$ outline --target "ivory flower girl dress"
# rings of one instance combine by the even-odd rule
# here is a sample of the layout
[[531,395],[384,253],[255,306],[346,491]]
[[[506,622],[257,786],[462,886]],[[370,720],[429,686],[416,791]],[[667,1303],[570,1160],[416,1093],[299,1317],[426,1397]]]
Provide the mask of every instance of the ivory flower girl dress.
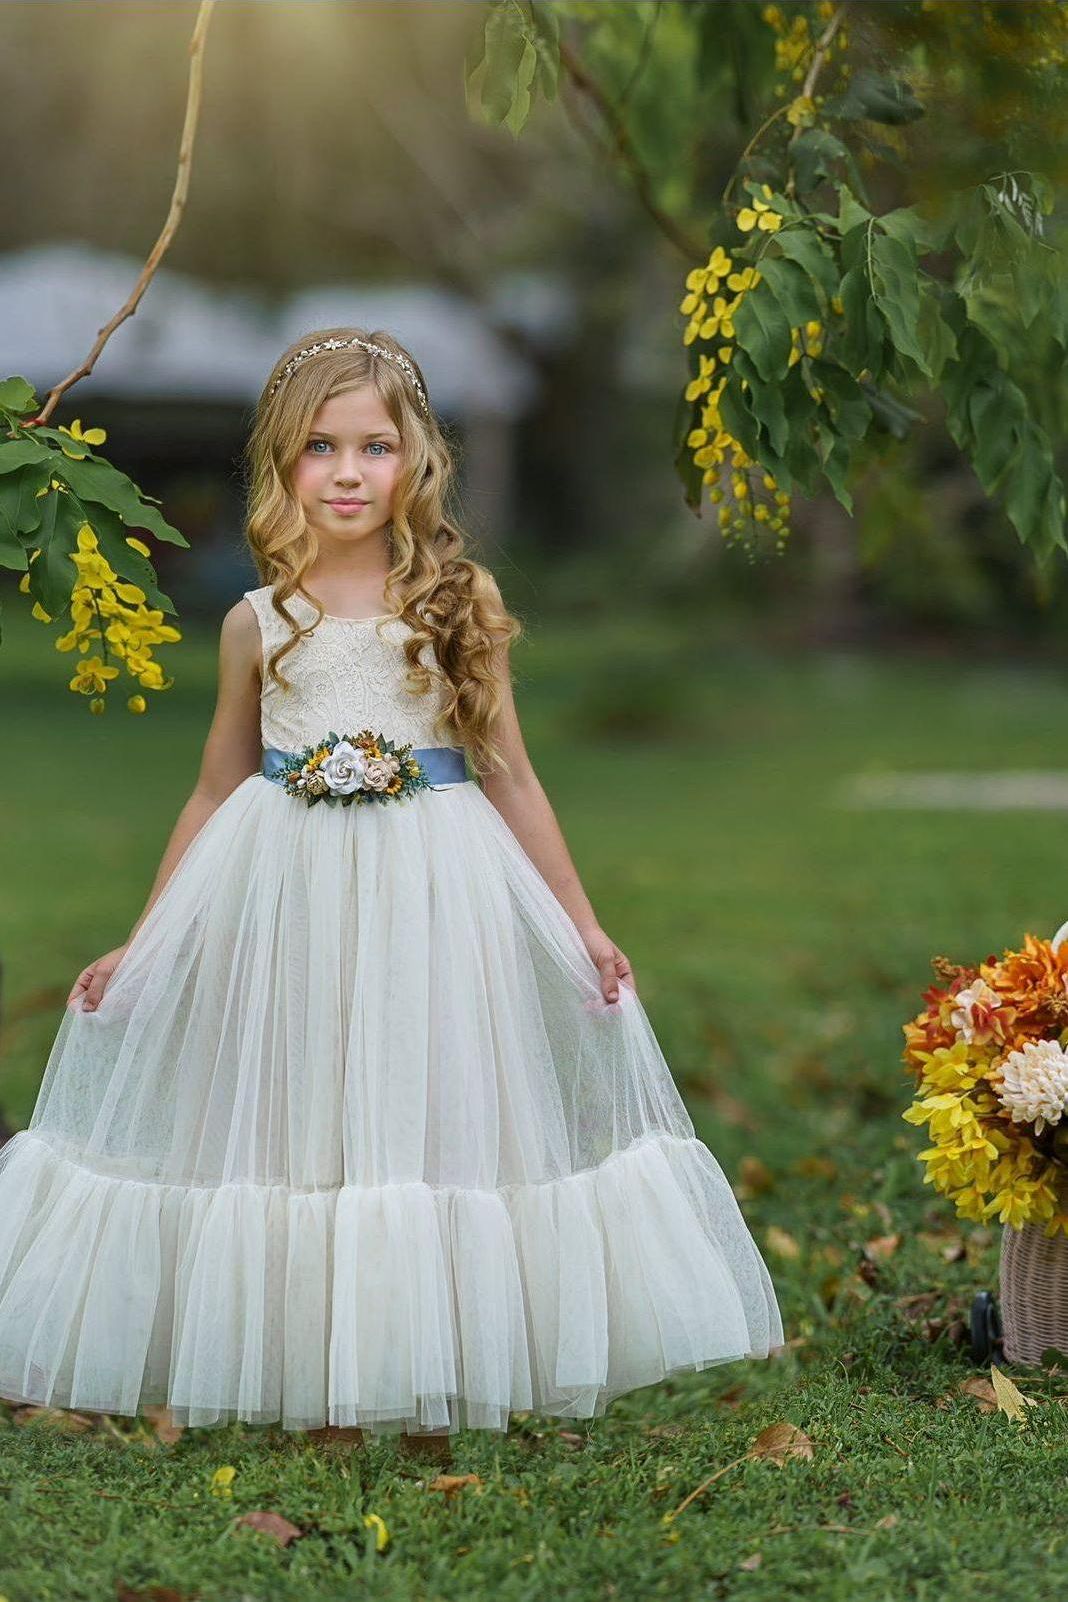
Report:
[[[719,1164],[695,1134],[638,996],[625,985],[609,1005],[577,929],[477,781],[460,777],[372,805],[309,804],[266,773],[242,781],[196,834],[123,957],[95,1013],[69,1008],[59,1026],[30,1125],[0,1148],[0,1394],[10,1399],[126,1414],[155,1402],[190,1426],[277,1421],[290,1430],[338,1423],[387,1432],[469,1427],[505,1430],[511,1409],[585,1418],[602,1413],[610,1398],[673,1373],[766,1354],[783,1342],[773,1284]],[[406,690],[402,621],[327,617],[282,662],[288,694],[263,674],[262,744],[285,753],[366,728],[420,749],[434,746],[440,682],[423,698]],[[264,587],[249,592],[265,653],[289,636]],[[288,603],[300,619],[316,610],[299,596]]]

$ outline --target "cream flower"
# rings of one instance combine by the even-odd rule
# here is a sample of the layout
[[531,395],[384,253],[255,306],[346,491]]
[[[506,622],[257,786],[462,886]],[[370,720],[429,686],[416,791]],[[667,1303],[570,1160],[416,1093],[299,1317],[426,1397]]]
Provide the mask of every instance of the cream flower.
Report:
[[960,991],[954,998],[955,1005],[951,1013],[951,1023],[962,1039],[970,1043],[989,1027],[991,1012],[1002,1005],[1000,996],[980,977],[968,987]]
[[1028,1041],[1020,1048],[1009,1053],[1002,1064],[1002,1082],[999,1088],[999,1098],[1015,1123],[1034,1123],[1035,1134],[1041,1134],[1046,1127],[1058,1123],[1068,1108],[1068,1054],[1057,1041],[1044,1040],[1036,1042]]
[[346,740],[338,740],[330,754],[321,764],[319,770],[331,792],[338,794],[350,794],[363,785],[368,759],[363,751]]
[[386,790],[399,770],[399,760],[390,753],[380,758],[367,758],[363,781],[366,788],[378,791]]

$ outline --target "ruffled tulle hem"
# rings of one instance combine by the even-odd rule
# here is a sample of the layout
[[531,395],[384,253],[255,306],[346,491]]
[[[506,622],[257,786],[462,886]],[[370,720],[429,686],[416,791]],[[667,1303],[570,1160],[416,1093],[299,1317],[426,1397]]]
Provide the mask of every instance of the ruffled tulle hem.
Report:
[[514,1410],[581,1419],[600,1416],[612,1398],[675,1374],[768,1354],[782,1344],[782,1327],[771,1281],[717,1160],[698,1139],[651,1132],[593,1166],[560,1179],[488,1190],[412,1182],[307,1190],[240,1182],[201,1187],[160,1183],[102,1172],[91,1158],[29,1129],[0,1149],[0,1394],[9,1400],[134,1416],[144,1405],[166,1405],[180,1424],[207,1428],[238,1420],[296,1430],[335,1424],[385,1433],[467,1428],[504,1431]]

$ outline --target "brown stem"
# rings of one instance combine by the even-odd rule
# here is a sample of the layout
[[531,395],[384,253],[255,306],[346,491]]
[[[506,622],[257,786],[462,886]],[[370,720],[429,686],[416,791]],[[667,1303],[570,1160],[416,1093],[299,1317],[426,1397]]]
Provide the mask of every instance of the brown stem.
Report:
[[118,313],[100,330],[90,352],[79,366],[51,390],[37,420],[41,424],[47,421],[63,394],[79,380],[91,372],[107,340],[119,325],[134,313],[176,231],[184,210],[187,196],[193,147],[200,106],[204,44],[215,0],[201,0],[189,48],[190,64],[185,120],[181,138],[175,184],[168,217],[130,296]]
[[654,196],[652,181],[635,149],[626,125],[597,82],[593,79],[571,47],[561,38],[560,47],[560,61],[574,86],[596,106],[612,137],[613,152],[622,162],[630,176],[639,199],[660,230],[690,260],[707,255],[707,243],[690,237],[676,221],[660,207]]
[[665,1522],[672,1522],[710,1486],[723,1475],[752,1456],[751,1450],[716,1471],[685,1497],[682,1502],[665,1517]]
[[[835,36],[842,24],[849,5],[849,0],[843,0],[829,20],[826,27],[817,42],[800,91],[800,98],[811,98],[820,72],[825,62]],[[786,189],[787,196],[794,198],[796,185],[793,166],[791,161]],[[794,129],[787,144],[788,154],[804,130],[799,124]]]
[[[849,5],[849,0],[843,0],[829,21],[824,31],[817,42],[812,59],[802,85],[801,97],[811,97],[818,77],[835,36],[843,21]],[[800,130],[796,128],[793,137],[797,137]]]
[[739,157],[735,168],[723,192],[722,203],[726,206],[742,165],[748,156],[766,131],[775,121],[789,110],[789,102],[779,107],[768,116],[750,139]]

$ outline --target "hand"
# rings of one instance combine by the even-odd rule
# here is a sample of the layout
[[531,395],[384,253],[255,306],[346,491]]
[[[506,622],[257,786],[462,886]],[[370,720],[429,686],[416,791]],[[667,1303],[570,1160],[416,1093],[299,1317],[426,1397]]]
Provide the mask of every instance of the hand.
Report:
[[598,925],[580,932],[589,955],[600,971],[602,995],[607,1003],[618,1001],[620,982],[626,983],[636,994],[636,984],[629,959]]
[[84,968],[78,976],[65,1004],[70,1007],[81,997],[83,1012],[96,1009],[113,974],[129,947],[127,943],[111,951]]

